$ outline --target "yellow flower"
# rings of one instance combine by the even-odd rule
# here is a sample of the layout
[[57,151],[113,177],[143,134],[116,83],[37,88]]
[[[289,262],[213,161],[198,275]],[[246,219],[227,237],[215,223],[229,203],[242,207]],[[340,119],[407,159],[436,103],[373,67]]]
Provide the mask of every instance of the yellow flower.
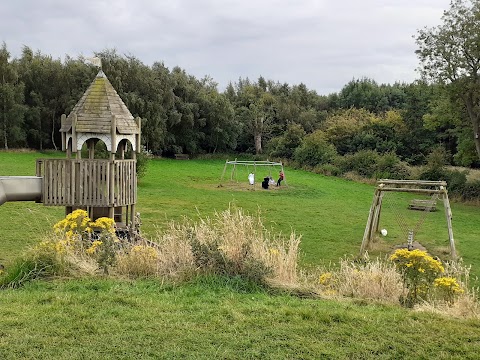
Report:
[[279,255],[279,253],[278,249],[274,248],[270,248],[269,250],[270,254],[274,255],[276,255],[274,256]]
[[92,255],[90,254],[94,254],[99,246],[103,244],[103,242],[97,240],[92,243],[92,244],[87,250],[86,248],[86,253]]
[[332,274],[329,272],[328,272],[320,275],[319,279],[319,283],[322,285],[327,285],[331,282],[332,278]]

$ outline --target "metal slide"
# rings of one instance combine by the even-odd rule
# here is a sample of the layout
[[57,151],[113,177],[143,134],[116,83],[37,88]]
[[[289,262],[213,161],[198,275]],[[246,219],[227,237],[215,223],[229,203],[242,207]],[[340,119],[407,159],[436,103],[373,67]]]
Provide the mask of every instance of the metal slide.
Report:
[[0,205],[2,205],[8,201],[41,201],[42,195],[42,177],[30,176],[0,176]]

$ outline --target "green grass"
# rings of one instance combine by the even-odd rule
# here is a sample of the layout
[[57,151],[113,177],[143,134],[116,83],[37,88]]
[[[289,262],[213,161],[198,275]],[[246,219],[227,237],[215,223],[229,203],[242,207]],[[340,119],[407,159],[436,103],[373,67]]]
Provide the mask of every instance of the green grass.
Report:
[[208,279],[177,287],[162,285],[155,281],[122,282],[118,281],[70,281],[33,283],[22,289],[3,291],[1,295],[0,319],[0,358],[5,359],[29,358],[34,359],[172,359],[176,358],[201,359],[393,359],[411,358],[476,359],[480,350],[480,325],[478,321],[455,320],[425,313],[415,313],[398,307],[361,303],[305,299],[279,294],[273,296],[263,291],[242,290],[242,284],[229,280]]
[[[143,233],[152,238],[156,231],[162,229],[168,221],[209,216],[215,211],[222,211],[232,204],[254,213],[260,212],[266,226],[274,231],[288,235],[292,230],[302,235],[301,254],[301,263],[305,265],[327,264],[342,257],[358,254],[373,195],[373,186],[333,177],[327,177],[299,170],[286,169],[286,176],[289,186],[265,191],[258,184],[255,192],[247,183],[248,167],[239,167],[237,176],[238,182],[231,183],[229,170],[222,185],[220,179],[224,164],[224,160],[199,160],[179,161],[162,159],[150,162],[147,175],[139,181],[139,197],[137,209],[141,213]],[[54,223],[64,216],[63,208],[47,207],[31,202],[21,203],[7,203],[0,207],[1,227],[0,261],[8,262],[19,255],[27,245],[45,235]],[[452,203],[454,234],[458,251],[467,264],[472,264],[474,274],[480,274],[480,226],[480,213],[478,207]],[[413,226],[422,212],[407,211],[408,195],[386,194],[381,226],[388,228],[389,234],[384,240],[382,248],[387,250],[405,241],[396,218],[400,216]],[[428,214],[416,238],[436,255],[442,256],[442,251],[449,245],[443,206],[439,203],[439,211]],[[36,158],[45,157],[45,154],[0,152],[0,175],[34,175]],[[277,170],[265,168],[263,172],[257,170],[257,178],[262,178],[271,172],[274,177]],[[62,153],[49,153],[48,156],[64,157]]]
[[[281,293],[272,294],[235,279],[208,278],[177,286],[162,284],[158,281],[138,281],[132,282],[96,279],[33,282],[20,289],[0,291],[0,358],[10,359],[177,358],[208,359],[288,358],[319,359],[411,358],[476,359],[480,350],[480,321],[455,319],[362,301],[343,301],[304,299]],[[358,253],[373,194],[373,186],[286,168],[287,188],[252,191],[247,184],[247,168],[239,170],[238,183],[220,182],[224,160],[156,160],[151,162],[146,177],[140,180],[138,209],[141,213],[143,232],[151,237],[169,221],[210,216],[215,211],[222,211],[232,203],[252,213],[260,212],[266,226],[288,235],[292,229],[302,235],[301,260],[303,266],[325,264]],[[9,265],[31,244],[41,239],[64,214],[64,209],[27,202],[0,205],[0,262]],[[472,264],[474,273],[480,273],[480,213],[477,207],[454,203],[452,207],[454,230],[457,248],[467,264]],[[65,155],[52,154],[0,152],[0,175],[34,175],[36,158]],[[419,238],[427,247],[436,248],[449,245],[443,211],[428,215]],[[394,213],[385,211],[381,224],[390,230],[384,245],[386,249],[402,242]],[[390,199],[393,204],[408,200],[408,195]],[[404,211],[401,216],[414,217],[420,214]]]

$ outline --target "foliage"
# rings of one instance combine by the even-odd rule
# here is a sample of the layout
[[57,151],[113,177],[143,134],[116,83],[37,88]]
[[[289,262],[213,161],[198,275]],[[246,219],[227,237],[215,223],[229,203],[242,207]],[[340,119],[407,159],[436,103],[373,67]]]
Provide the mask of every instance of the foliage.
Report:
[[54,231],[64,236],[59,241],[64,242],[71,252],[83,254],[84,253],[95,259],[105,274],[108,274],[109,268],[115,263],[116,247],[119,241],[115,233],[115,223],[113,219],[105,217],[101,217],[94,221],[89,218],[87,212],[81,209],[77,209],[70,213],[65,218],[54,225]]
[[390,256],[390,260],[394,262],[397,268],[403,276],[404,284],[408,291],[403,301],[408,306],[412,306],[420,300],[426,300],[429,292],[433,283],[438,276],[444,272],[444,268],[440,262],[429,255],[424,251],[418,250],[398,249]]
[[147,171],[149,161],[152,159],[152,154],[144,148],[142,148],[141,152],[137,154],[136,155],[136,169],[137,177],[140,179],[144,177]]
[[294,151],[294,159],[300,164],[304,166],[314,166],[329,163],[333,159],[336,154],[334,146],[327,142],[324,132],[319,130],[306,136],[299,147]]
[[455,299],[456,295],[463,293],[464,291],[460,286],[455,278],[451,277],[439,277],[434,280],[434,286],[438,291],[442,293],[442,297],[450,304],[453,304]]
[[302,126],[298,124],[288,124],[285,132],[281,136],[277,137],[271,139],[268,145],[269,151],[269,155],[275,158],[292,158],[294,154],[295,149],[299,147],[305,135],[305,132]]
[[419,31],[416,40],[418,47],[417,54],[421,62],[423,75],[433,80],[447,85],[447,89],[451,95],[464,103],[473,131],[473,137],[475,142],[477,154],[480,158],[480,139],[478,135],[480,122],[480,90],[480,84],[478,80],[478,75],[480,67],[480,49],[477,45],[480,41],[480,5],[478,1],[468,0],[452,0],[450,9],[444,12],[441,25],[433,28],[426,28]]

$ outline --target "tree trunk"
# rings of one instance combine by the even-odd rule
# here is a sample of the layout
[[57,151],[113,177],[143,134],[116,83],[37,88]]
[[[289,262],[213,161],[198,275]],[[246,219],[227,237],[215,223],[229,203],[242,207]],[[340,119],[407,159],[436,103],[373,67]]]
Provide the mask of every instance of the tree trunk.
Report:
[[263,116],[256,116],[255,123],[254,132],[254,136],[255,148],[256,154],[261,154],[262,152],[262,138],[263,130],[264,120]]
[[479,122],[478,118],[474,118],[476,119],[472,119],[472,122],[474,134],[474,141],[477,154],[477,155],[480,160],[480,135]]
[[57,151],[57,148],[54,137],[55,131],[55,112],[52,112],[52,130],[51,137],[52,143],[54,147],[55,151]]
[[256,131],[254,135],[255,145],[256,154],[261,154],[262,152],[262,136],[261,132],[257,131]]

